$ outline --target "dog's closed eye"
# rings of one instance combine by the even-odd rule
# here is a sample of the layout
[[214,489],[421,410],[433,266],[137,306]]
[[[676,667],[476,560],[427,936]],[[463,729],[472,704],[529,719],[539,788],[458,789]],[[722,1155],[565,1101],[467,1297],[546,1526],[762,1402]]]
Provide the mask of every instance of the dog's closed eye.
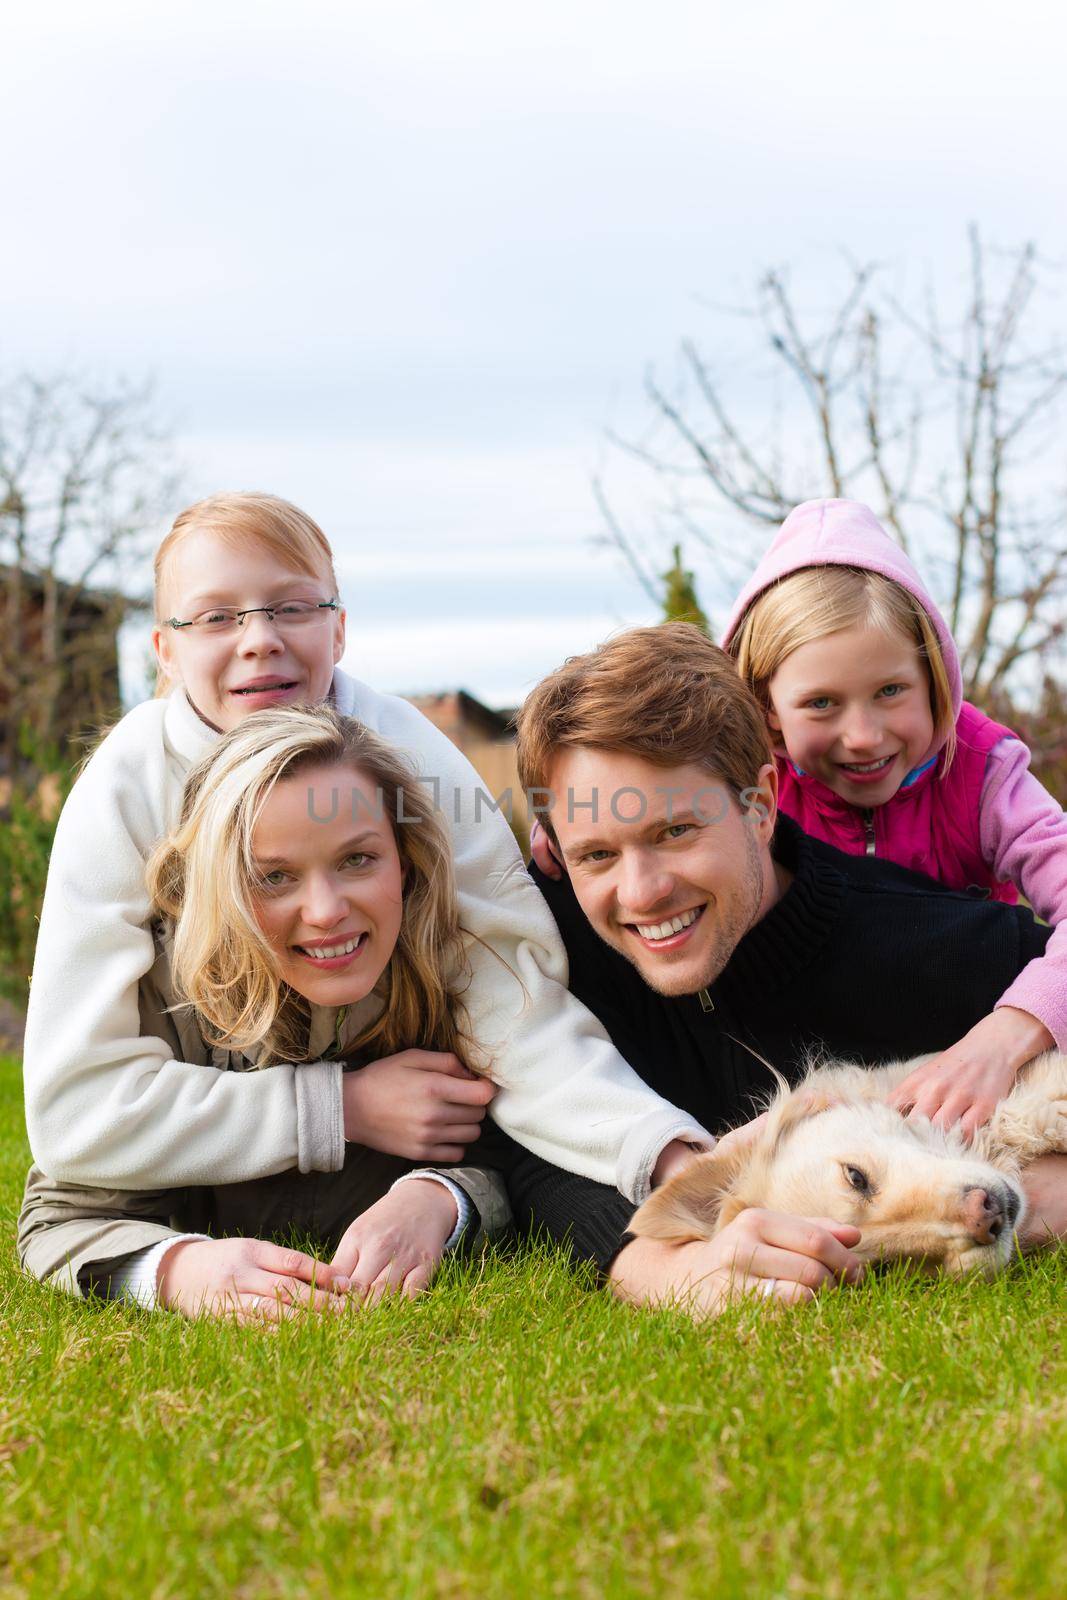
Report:
[[843,1164],[843,1170],[850,1186],[865,1198],[870,1198],[874,1192],[874,1186],[866,1173],[859,1167],[849,1164]]

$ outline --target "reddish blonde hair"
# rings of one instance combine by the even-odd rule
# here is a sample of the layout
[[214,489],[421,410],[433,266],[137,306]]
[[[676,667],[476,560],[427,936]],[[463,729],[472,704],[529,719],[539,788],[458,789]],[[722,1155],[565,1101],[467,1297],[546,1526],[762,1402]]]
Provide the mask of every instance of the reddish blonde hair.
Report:
[[[221,492],[196,502],[180,512],[158,548],[154,561],[154,602],[157,621],[164,620],[167,563],[177,546],[193,532],[210,531],[232,548],[244,545],[263,550],[294,568],[325,580],[332,597],[339,592],[331,547],[322,530],[309,515],[281,497],[259,492]],[[157,675],[156,697],[168,693],[170,684],[161,668]]]
[[519,714],[517,751],[520,780],[527,790],[547,789],[552,760],[560,748],[583,746],[633,754],[664,768],[694,763],[700,765],[738,794],[758,785],[760,768],[774,761],[762,710],[739,676],[733,660],[693,624],[678,622],[624,632],[582,656],[573,657],[532,691]]

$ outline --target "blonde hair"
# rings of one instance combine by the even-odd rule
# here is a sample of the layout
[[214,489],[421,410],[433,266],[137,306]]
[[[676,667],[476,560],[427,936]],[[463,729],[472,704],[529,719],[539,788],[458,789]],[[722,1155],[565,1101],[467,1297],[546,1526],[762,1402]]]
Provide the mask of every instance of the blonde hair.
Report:
[[[530,693],[517,719],[517,756],[521,782],[527,790],[546,790],[552,759],[560,748],[582,746],[631,753],[664,768],[696,762],[738,794],[759,784],[759,769],[773,761],[765,720],[730,658],[693,623],[673,622],[624,632],[584,655],[571,658]],[[552,834],[549,816],[541,815],[542,825]]]
[[[193,532],[208,531],[233,548],[249,544],[312,576],[325,579],[333,598],[339,593],[332,550],[321,529],[308,514],[286,500],[270,494],[249,491],[219,493],[196,502],[180,512],[159,546],[154,559],[154,600],[156,621],[163,621],[167,563],[177,546]],[[155,696],[166,695],[172,686],[161,666],[157,672]]]
[[955,713],[951,686],[938,635],[924,607],[906,588],[878,572],[838,565],[802,568],[769,585],[752,603],[728,645],[740,672],[767,716],[771,709],[769,683],[786,658],[802,646],[853,626],[870,626],[887,633],[899,633],[915,644],[928,669],[930,702],[935,736],[943,741],[942,777],[947,771],[955,751]]
[[263,1062],[308,1060],[309,1004],[280,978],[275,953],[258,924],[253,905],[257,873],[251,844],[256,824],[277,783],[313,766],[358,768],[374,784],[380,809],[388,815],[404,872],[403,916],[397,943],[381,980],[382,1015],[345,1046],[348,1054],[374,1046],[381,1056],[414,1047],[457,1052],[465,1045],[462,1008],[445,975],[464,971],[464,962],[449,840],[408,762],[363,725],[324,706],[256,712],[222,739],[188,776],[179,825],[154,851],[146,872],[154,909],[174,924],[172,972],[179,994],[194,1006],[214,1041],[239,1051],[263,1045]]

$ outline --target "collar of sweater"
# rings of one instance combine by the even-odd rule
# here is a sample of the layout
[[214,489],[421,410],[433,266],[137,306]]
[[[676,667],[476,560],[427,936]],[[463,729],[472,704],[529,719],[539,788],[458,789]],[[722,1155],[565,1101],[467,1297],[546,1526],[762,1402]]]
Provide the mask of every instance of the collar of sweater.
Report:
[[218,731],[209,725],[192,706],[182,688],[175,688],[168,694],[164,718],[165,739],[172,750],[190,767],[207,755],[220,736]]
[[789,817],[779,814],[772,850],[773,857],[794,875],[786,894],[741,938],[720,978],[706,991],[714,1001],[717,994],[741,997],[776,990],[792,982],[806,968],[818,960],[839,919],[847,889],[846,878],[811,839]]
[[[172,750],[189,766],[194,765],[208,753],[220,737],[219,731],[206,722],[191,704],[183,688],[177,686],[168,694],[164,717],[165,738]],[[358,683],[336,668],[329,698],[339,711],[346,715],[355,715]]]

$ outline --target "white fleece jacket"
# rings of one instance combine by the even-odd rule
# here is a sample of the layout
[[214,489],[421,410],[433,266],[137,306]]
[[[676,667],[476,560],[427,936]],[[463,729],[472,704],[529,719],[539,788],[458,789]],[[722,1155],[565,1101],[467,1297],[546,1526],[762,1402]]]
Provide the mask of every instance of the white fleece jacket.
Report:
[[[242,1074],[175,1060],[163,1040],[139,1033],[138,983],[156,959],[143,872],[149,852],[177,818],[186,774],[218,738],[179,691],[135,708],[109,733],[77,781],[59,820],[42,912],[27,1022],[24,1063],[27,1128],[35,1162],[54,1179],[124,1189],[236,1183],[298,1166],[302,1170],[339,1170],[344,1158],[340,1063],[323,1061]],[[485,788],[462,754],[414,707],[336,672],[333,703],[405,751],[435,790],[452,836],[461,922],[476,937],[468,952],[474,976],[464,996],[474,1038],[485,1052],[500,1091],[493,1103],[493,1118],[518,1141],[557,1165],[618,1188],[635,1203],[645,1197],[654,1160],[672,1138],[712,1143],[701,1127],[646,1086],[619,1055],[599,1023],[567,990],[567,960],[557,928],[525,869],[507,822],[475,796]]]

